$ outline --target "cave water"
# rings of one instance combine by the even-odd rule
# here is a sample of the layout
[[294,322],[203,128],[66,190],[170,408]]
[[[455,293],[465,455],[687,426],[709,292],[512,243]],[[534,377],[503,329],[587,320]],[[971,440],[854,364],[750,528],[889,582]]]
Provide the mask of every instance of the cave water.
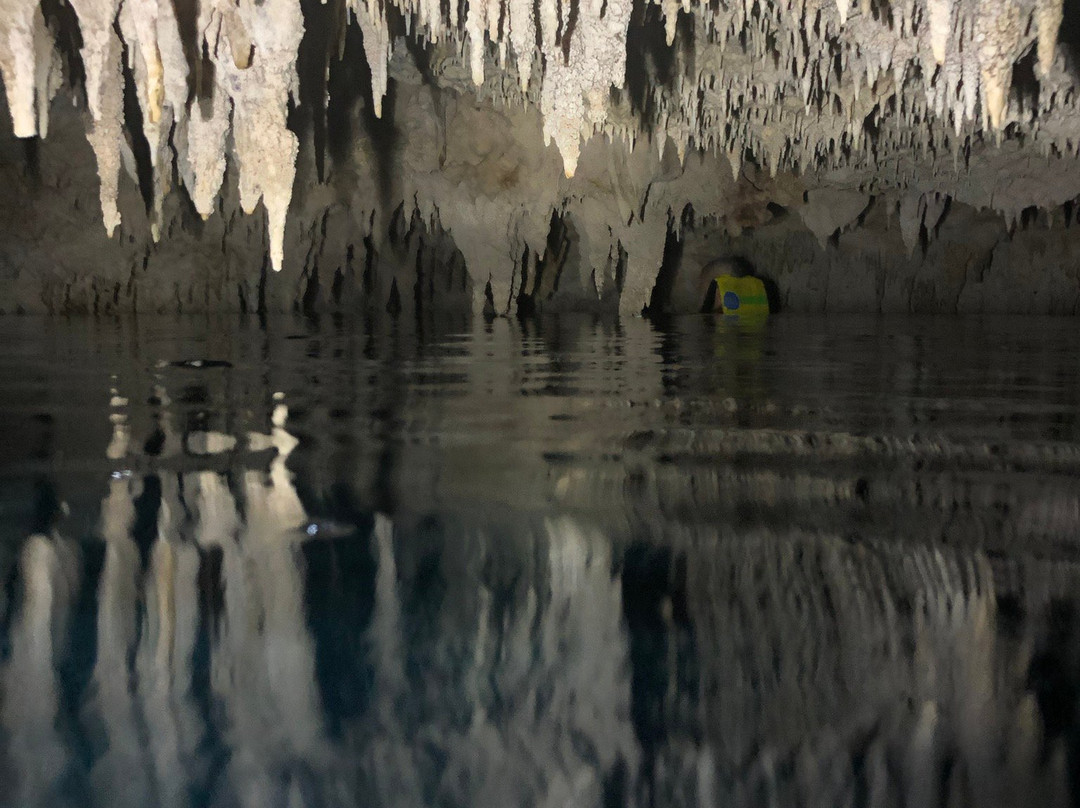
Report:
[[0,0],[0,596],[0,808],[1011,808],[1080,806],[1080,189],[1080,0]]

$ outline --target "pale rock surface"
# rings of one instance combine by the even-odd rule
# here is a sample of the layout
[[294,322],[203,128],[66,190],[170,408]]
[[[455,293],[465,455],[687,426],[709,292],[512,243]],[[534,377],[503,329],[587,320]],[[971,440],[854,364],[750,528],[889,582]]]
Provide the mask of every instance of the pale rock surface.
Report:
[[857,219],[866,209],[870,203],[869,197],[861,192],[842,189],[823,189],[808,192],[806,202],[798,211],[800,216],[807,227],[815,236],[823,247],[828,239],[836,232]]
[[[346,287],[385,299],[394,287],[402,301],[467,298],[475,311],[490,300],[497,314],[525,298],[636,314],[656,300],[681,300],[685,263],[709,259],[701,250],[770,229],[782,208],[816,240],[815,254],[831,255],[830,236],[857,240],[876,210],[885,233],[899,211],[899,250],[916,261],[947,260],[927,250],[951,210],[994,218],[1006,233],[1033,207],[1063,226],[1080,196],[1077,59],[1062,0],[905,0],[885,14],[873,3],[844,0],[761,0],[755,3],[666,2],[477,0],[443,6],[433,0],[332,0],[304,14],[299,0],[200,0],[181,9],[169,0],[72,0],[68,16],[46,13],[32,0],[0,0],[0,64],[13,136],[48,136],[40,146],[41,183],[14,212],[0,261],[15,280],[9,308],[48,309],[96,305],[171,307],[339,305]],[[110,245],[83,231],[89,212],[80,194],[91,181]],[[61,135],[48,131],[49,114],[85,98],[85,114],[65,112]],[[5,172],[18,174],[17,146],[4,140]],[[71,140],[81,126],[93,155]],[[278,281],[263,278],[264,265],[284,271]],[[66,242],[46,244],[45,232],[66,233]],[[152,265],[161,282],[136,282]],[[438,293],[435,277],[455,278]],[[49,110],[63,79],[69,87]]]

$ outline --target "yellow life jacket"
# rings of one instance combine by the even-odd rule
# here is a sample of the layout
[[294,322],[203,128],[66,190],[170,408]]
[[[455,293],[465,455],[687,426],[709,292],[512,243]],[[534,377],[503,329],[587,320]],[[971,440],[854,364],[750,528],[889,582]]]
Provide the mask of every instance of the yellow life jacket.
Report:
[[763,281],[754,277],[736,277],[729,275],[722,275],[715,278],[716,286],[715,310],[726,315],[736,315],[748,317],[759,317],[769,314],[769,304]]

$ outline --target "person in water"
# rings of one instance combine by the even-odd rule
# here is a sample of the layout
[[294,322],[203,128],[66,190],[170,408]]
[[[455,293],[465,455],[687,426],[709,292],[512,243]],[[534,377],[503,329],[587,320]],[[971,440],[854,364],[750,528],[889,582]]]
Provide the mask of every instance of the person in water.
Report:
[[707,262],[700,271],[697,284],[698,292],[698,299],[702,300],[701,313],[721,311],[717,298],[717,277],[725,275],[737,278],[750,277],[754,276],[753,266],[745,259],[740,257],[728,257]]

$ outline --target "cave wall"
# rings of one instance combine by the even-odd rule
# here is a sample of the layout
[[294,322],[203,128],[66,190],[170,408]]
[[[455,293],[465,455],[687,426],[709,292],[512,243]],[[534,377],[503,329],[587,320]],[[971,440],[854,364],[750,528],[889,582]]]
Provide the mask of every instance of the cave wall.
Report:
[[787,311],[822,312],[941,314],[1076,314],[1080,303],[1080,232],[1073,205],[1048,211],[1032,208],[1011,226],[996,214],[954,202],[940,209],[940,218],[928,226],[921,223],[905,236],[899,203],[891,197],[863,197],[858,218],[822,238],[808,229],[799,209],[771,208],[769,222],[737,233],[711,231],[686,233],[677,272],[664,309],[674,312],[694,311],[699,306],[702,286],[697,269],[720,256],[732,259],[719,265],[749,267],[772,285],[773,304]]
[[[805,113],[772,104],[752,81],[731,94],[743,64],[729,54],[753,52],[760,30],[740,44],[686,14],[638,3],[628,24],[624,89],[612,88],[604,123],[573,147],[551,133],[552,115],[535,86],[486,51],[477,84],[472,51],[396,29],[383,76],[371,68],[372,34],[337,8],[304,3],[295,95],[283,114],[297,152],[279,260],[273,260],[276,213],[245,198],[243,131],[226,130],[219,151],[225,177],[216,196],[193,173],[193,118],[222,99],[196,93],[187,126],[150,124],[145,107],[146,68],[137,60],[123,62],[122,125],[111,129],[119,159],[113,236],[103,226],[102,146],[80,56],[57,22],[58,76],[49,79],[48,137],[17,138],[6,103],[0,100],[0,181],[8,191],[0,200],[0,311],[64,313],[321,310],[410,313],[428,310],[497,314],[563,310],[685,312],[701,308],[701,267],[718,259],[741,259],[772,283],[779,306],[797,311],[1074,313],[1079,299],[1077,221],[1080,169],[1068,116],[1074,103],[1070,42],[1062,43],[1041,97],[1017,70],[996,130],[956,116],[957,136],[949,139],[909,85],[923,80],[883,74],[848,100],[846,86],[812,91]],[[814,36],[846,45],[862,27],[881,22],[875,9],[838,32],[827,25]],[[685,79],[699,81],[698,131],[686,129]],[[810,133],[808,119],[851,127],[872,101],[856,142],[848,129]],[[717,118],[718,76],[727,80],[727,123]],[[764,23],[722,7],[715,14],[734,14],[731,30]],[[831,144],[818,160],[807,155],[811,140]]]

